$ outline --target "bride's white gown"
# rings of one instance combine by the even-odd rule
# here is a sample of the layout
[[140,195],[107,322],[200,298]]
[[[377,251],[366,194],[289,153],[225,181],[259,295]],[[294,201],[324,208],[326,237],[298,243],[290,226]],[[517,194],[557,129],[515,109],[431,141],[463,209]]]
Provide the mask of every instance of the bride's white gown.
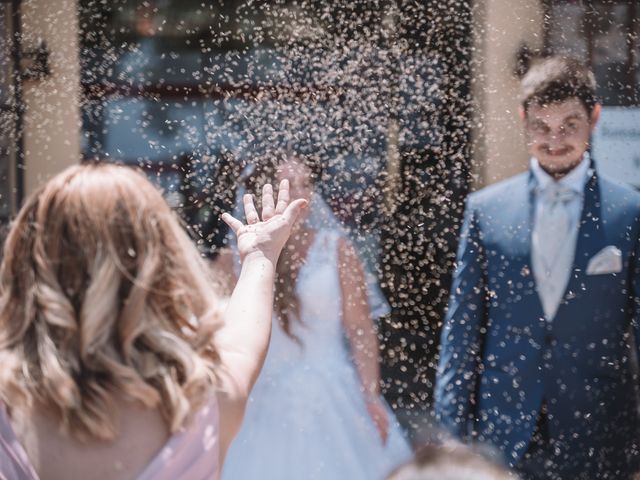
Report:
[[320,229],[308,252],[306,262],[300,269],[296,286],[303,322],[292,322],[291,329],[299,342],[286,335],[275,320],[268,354],[264,367],[251,395],[241,430],[232,444],[224,464],[222,480],[282,480],[323,479],[338,480],[381,480],[397,465],[411,458],[411,451],[392,412],[388,408],[390,429],[386,445],[382,444],[380,437],[367,411],[359,380],[343,332],[341,320],[341,295],[337,265],[337,249],[338,232]]

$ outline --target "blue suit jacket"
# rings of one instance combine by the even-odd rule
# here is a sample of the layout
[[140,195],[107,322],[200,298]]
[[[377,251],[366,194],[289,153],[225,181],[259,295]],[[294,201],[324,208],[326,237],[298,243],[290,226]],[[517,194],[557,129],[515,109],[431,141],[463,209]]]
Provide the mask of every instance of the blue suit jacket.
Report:
[[[545,320],[531,266],[531,240],[533,205],[530,183],[534,181],[531,173],[524,173],[470,195],[468,199],[449,307],[442,333],[440,358],[435,394],[435,410],[444,427],[463,438],[472,435],[501,449],[509,463],[516,464],[529,445],[543,401],[548,405],[549,436],[565,440],[570,455],[579,456],[590,450],[601,452],[618,449],[621,458],[613,468],[619,472],[636,452],[635,446],[640,438],[633,341],[640,343],[638,334],[640,277],[640,193],[594,174],[586,183],[583,209],[571,277],[562,302],[552,323]],[[614,274],[586,275],[589,259],[611,244],[622,251],[623,269]]]

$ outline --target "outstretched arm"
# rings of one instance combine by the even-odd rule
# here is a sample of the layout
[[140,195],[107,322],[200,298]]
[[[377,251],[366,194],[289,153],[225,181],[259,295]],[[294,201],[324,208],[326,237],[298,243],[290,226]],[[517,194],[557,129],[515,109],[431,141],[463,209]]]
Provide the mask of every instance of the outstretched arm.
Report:
[[468,204],[461,233],[458,254],[458,263],[453,279],[449,304],[441,336],[440,354],[435,391],[435,413],[442,426],[450,432],[463,439],[469,436],[474,413],[472,407],[473,397],[476,387],[478,365],[480,360],[482,337],[482,329],[486,312],[486,264],[476,217],[472,207]]
[[374,325],[370,317],[366,288],[365,278],[361,262],[353,246],[346,239],[340,239],[338,247],[338,255],[340,282],[342,298],[343,323],[357,370],[360,378],[368,410],[384,443],[388,432],[388,418],[380,396],[379,345]]
[[236,235],[242,266],[238,281],[227,306],[224,325],[218,332],[215,339],[221,365],[221,382],[219,395],[221,458],[239,428],[249,394],[257,378],[265,358],[271,330],[275,270],[279,254],[289,235],[293,224],[301,208],[306,207],[306,200],[299,199],[289,204],[289,184],[285,179],[280,185],[277,205],[274,205],[273,192],[270,185],[264,185],[262,199],[263,208],[261,219],[255,208],[251,195],[245,195],[244,203],[247,226],[227,213],[222,218],[232,229]]

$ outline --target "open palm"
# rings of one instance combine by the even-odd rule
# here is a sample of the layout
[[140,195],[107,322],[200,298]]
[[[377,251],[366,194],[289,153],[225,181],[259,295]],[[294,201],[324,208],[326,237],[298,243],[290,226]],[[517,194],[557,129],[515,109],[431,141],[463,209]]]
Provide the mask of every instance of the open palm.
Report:
[[240,257],[242,261],[249,256],[258,255],[264,256],[275,264],[281,251],[289,236],[293,225],[301,209],[306,207],[307,203],[306,199],[297,199],[290,203],[289,195],[289,182],[285,179],[279,184],[277,203],[274,202],[274,194],[272,186],[268,184],[264,185],[262,191],[262,216],[259,215],[254,204],[252,195],[246,194],[243,199],[246,221],[246,225],[226,212],[222,218],[233,231],[237,238],[237,245]]

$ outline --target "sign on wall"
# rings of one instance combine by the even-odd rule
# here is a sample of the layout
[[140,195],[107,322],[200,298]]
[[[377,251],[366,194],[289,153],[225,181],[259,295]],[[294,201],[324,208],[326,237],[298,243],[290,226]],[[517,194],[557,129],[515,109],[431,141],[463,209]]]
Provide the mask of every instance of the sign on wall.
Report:
[[594,132],[592,140],[592,154],[596,161],[599,172],[620,181],[630,184],[640,189],[640,108],[634,107],[603,107],[601,118]]

